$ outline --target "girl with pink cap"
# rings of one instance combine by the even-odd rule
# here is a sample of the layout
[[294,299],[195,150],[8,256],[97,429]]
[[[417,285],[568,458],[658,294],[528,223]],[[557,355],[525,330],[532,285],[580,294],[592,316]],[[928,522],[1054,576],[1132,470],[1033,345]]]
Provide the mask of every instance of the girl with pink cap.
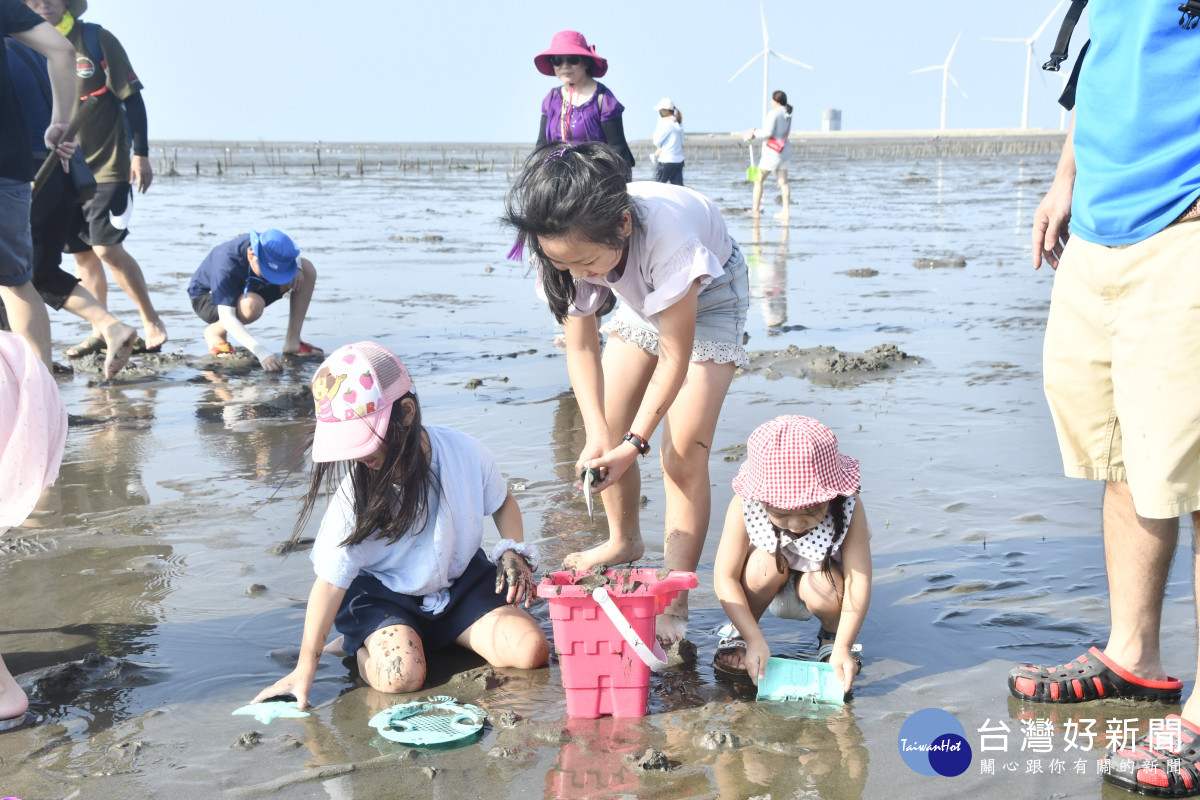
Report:
[[[392,693],[419,691],[426,679],[426,650],[456,644],[476,652],[494,666],[533,669],[546,665],[550,645],[536,621],[517,605],[523,600],[527,608],[534,595],[532,571],[537,568],[536,548],[524,542],[521,513],[491,453],[476,439],[448,428],[423,425],[414,386],[402,361],[377,343],[361,342],[339,348],[320,366],[311,384],[318,417],[310,449],[314,474],[291,540],[298,541],[319,497],[331,496],[311,552],[316,578],[308,600],[299,663],[290,674],[258,694],[253,702],[283,694],[294,694],[299,709],[305,706],[322,653],[356,655],[360,675],[376,690]],[[502,538],[487,558],[482,550],[483,518],[490,514]],[[335,625],[342,636],[326,646],[326,639]]]
[[819,422],[806,416],[783,415],[756,428],[748,439],[747,458],[733,481],[735,496],[729,506],[714,569],[715,591],[732,624],[724,627],[713,665],[718,672],[749,677],[756,685],[763,676],[771,652],[757,621],[768,608],[778,617],[805,620],[815,615],[820,622],[818,658],[831,664],[848,692],[861,665],[851,648],[861,628],[870,601],[872,572],[868,522],[859,496],[859,462],[839,452],[836,436]]

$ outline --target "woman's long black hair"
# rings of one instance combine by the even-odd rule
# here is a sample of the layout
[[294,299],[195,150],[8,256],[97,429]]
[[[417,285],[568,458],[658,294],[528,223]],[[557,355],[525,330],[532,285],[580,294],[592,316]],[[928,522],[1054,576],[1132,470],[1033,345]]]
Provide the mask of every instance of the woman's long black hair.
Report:
[[537,148],[526,160],[522,170],[508,194],[502,222],[516,230],[518,246],[513,251],[530,248],[541,262],[542,286],[556,320],[563,323],[576,294],[575,281],[568,272],[555,269],[539,245],[538,236],[568,236],[618,250],[626,246],[628,239],[624,232],[624,213],[629,212],[634,230],[641,230],[642,222],[637,205],[628,193],[627,186],[632,177],[629,165],[615,148],[600,142],[589,142],[572,145],[554,141]]
[[[431,490],[441,495],[441,487],[431,465],[431,454],[425,445],[420,408],[415,393],[409,392],[392,404],[388,426],[382,439],[389,445],[384,462],[376,471],[357,461],[323,462],[313,464],[311,482],[291,537],[293,543],[298,541],[319,498],[337,491],[345,475],[351,474],[354,528],[340,544],[343,548],[375,537],[393,543],[410,533],[416,533],[424,528],[428,517],[428,498]],[[405,422],[405,400],[411,400],[412,415]]]
[[789,115],[793,113],[793,107],[787,103],[787,94],[781,90],[777,90],[772,95],[772,99],[776,102],[785,107]]

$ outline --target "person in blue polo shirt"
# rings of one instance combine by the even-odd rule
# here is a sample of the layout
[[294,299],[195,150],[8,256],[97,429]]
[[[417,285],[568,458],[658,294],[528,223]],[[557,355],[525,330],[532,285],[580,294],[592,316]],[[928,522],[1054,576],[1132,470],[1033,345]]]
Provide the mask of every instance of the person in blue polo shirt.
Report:
[[[1161,627],[1172,562],[1179,550],[1180,527],[1191,528],[1194,548],[1200,547],[1200,337],[1200,124],[1200,95],[1193,86],[1200,69],[1200,3],[1171,0],[1092,0],[1088,8],[1091,42],[1078,65],[1075,116],[1050,189],[1035,211],[1031,245],[1034,268],[1045,262],[1055,269],[1043,349],[1044,386],[1067,476],[1104,482],[1101,523],[1109,593],[1110,634],[1104,647],[1092,647],[1066,664],[1021,664],[1009,672],[1009,690],[1019,701],[1053,703],[1132,700],[1162,704],[1149,721],[1149,734],[1132,743],[1115,744],[1098,767],[1104,781],[1139,794],[1172,798],[1200,796],[1200,694],[1195,683],[1184,700],[1183,681],[1166,673],[1169,665],[1182,666],[1196,652],[1189,636],[1168,635]],[[1075,537],[1054,546],[1074,548],[1079,558],[1090,558],[1091,541]],[[1200,585],[1200,560],[1192,560],[1193,579]]]
[[226,337],[231,336],[255,355],[265,370],[276,371],[282,368],[279,357],[249,333],[245,326],[259,319],[265,308],[287,294],[290,304],[289,319],[282,351],[284,356],[324,357],[323,350],[300,340],[301,330],[311,300],[317,273],[309,260],[300,257],[299,250],[289,236],[276,229],[268,229],[260,233],[253,231],[214,247],[194,274],[188,288],[193,308],[199,317],[209,324],[203,334],[211,353],[218,357],[233,355],[234,351]]

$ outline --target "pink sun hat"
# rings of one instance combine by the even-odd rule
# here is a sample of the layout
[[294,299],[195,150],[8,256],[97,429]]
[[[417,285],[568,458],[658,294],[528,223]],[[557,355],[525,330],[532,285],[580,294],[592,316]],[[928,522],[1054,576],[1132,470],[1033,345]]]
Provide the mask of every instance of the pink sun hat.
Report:
[[393,403],[414,389],[409,373],[399,358],[378,344],[364,341],[340,347],[327,357],[318,369],[311,384],[317,419],[311,457],[317,463],[358,459],[371,454],[385,437]]
[[858,491],[860,484],[860,469],[858,461],[839,452],[836,436],[826,427],[815,419],[796,415],[783,415],[761,425],[753,431],[748,440],[746,459],[732,483],[734,491],[743,498],[757,500],[775,508],[794,509],[816,505],[839,495],[849,496]]
[[549,57],[555,55],[578,55],[590,58],[593,62],[593,66],[589,73],[590,77],[597,78],[604,76],[607,70],[608,62],[596,54],[595,46],[589,46],[585,37],[580,32],[565,30],[554,34],[550,47],[534,57],[534,62],[539,72],[550,77],[556,75]]
[[0,331],[0,404],[3,408],[0,418],[0,534],[23,523],[35,507],[44,489],[56,480],[63,455],[68,426],[66,411],[53,378],[27,342],[19,335]]

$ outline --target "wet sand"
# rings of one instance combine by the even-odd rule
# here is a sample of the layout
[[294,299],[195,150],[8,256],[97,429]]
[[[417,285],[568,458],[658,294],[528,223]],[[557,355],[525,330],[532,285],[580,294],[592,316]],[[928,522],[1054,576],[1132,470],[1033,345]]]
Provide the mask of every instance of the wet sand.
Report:
[[[210,359],[185,294],[187,278],[210,247],[255,225],[289,231],[320,274],[305,339],[326,348],[371,337],[401,353],[417,381],[426,421],[460,428],[494,450],[523,511],[527,538],[541,540],[547,564],[605,537],[603,520],[590,521],[570,475],[583,435],[549,313],[537,303],[526,268],[503,261],[512,239],[496,223],[506,185],[504,170],[424,169],[401,174],[262,176],[236,166],[217,176],[160,177],[136,207],[128,249],[141,261],[172,338],[163,356],[134,356],[134,368],[105,383],[87,363],[59,382],[72,422],[60,480],[31,524],[0,539],[0,651],[31,694],[37,724],[0,736],[0,795],[30,798],[203,797],[793,797],[1097,797],[1096,753],[1064,749],[1063,722],[1092,718],[1102,746],[1107,720],[1140,719],[1159,709],[1109,703],[1078,709],[1023,705],[1007,697],[1009,665],[1024,658],[1064,662],[1107,635],[1107,609],[1096,485],[1064,479],[1040,385],[1040,347],[1052,276],[1029,269],[1029,222],[1054,168],[1053,156],[795,163],[791,225],[751,223],[744,163],[689,162],[684,180],[716,199],[751,262],[750,367],[737,375],[723,409],[711,463],[714,507],[688,634],[698,653],[653,678],[649,716],[636,720],[569,720],[557,665],[531,672],[496,670],[457,650],[432,658],[427,689],[412,696],[384,696],[357,682],[348,661],[325,658],[312,692],[313,716],[264,724],[230,714],[294,664],[312,572],[305,552],[282,554],[307,476],[280,470],[312,423],[305,385],[316,363],[289,361],[281,375],[264,375],[250,359]],[[731,484],[753,427],[782,412],[821,418],[862,463],[863,499],[873,531],[874,596],[861,636],[865,664],[850,702],[836,712],[756,703],[745,688],[716,679],[710,664],[722,613],[712,593],[711,567]],[[378,739],[366,720],[392,703],[445,693],[485,708],[490,720],[480,740],[450,751],[412,750]],[[944,707],[961,720],[977,758],[955,780],[917,775],[899,757],[896,736],[910,713]],[[1191,684],[1194,625],[1186,547],[1172,570],[1164,621],[1167,668]],[[663,496],[659,465],[642,462],[647,567],[661,565]],[[763,625],[777,655],[813,650],[817,627],[766,616]],[[1051,752],[1023,751],[1022,722],[1048,717],[1058,726]],[[82,325],[53,313],[56,353],[85,335]],[[1007,752],[981,752],[981,726],[1008,725]],[[277,305],[254,330],[278,347],[287,313]],[[134,323],[128,299],[112,289],[113,312]],[[533,612],[550,631],[544,603]]]

